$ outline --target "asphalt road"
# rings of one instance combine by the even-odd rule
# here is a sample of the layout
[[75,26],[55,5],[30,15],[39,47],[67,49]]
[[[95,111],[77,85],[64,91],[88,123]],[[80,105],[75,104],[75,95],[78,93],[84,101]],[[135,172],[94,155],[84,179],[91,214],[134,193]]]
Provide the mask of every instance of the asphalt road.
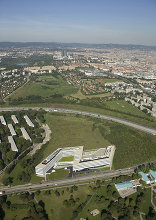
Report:
[[54,187],[55,188],[66,185],[72,185],[78,183],[84,182],[91,181],[99,179],[108,178],[117,176],[130,174],[134,172],[135,167],[130,168],[124,169],[113,171],[113,170],[97,172],[94,172],[90,174],[80,176],[70,177],[63,179],[50,181],[46,181],[38,183],[32,184],[28,184],[15,186],[2,188],[0,189],[1,191],[5,191],[5,194],[9,194],[26,191],[33,190],[48,188]]
[[153,134],[151,135],[156,135],[156,129],[147,127],[143,125],[142,125],[129,121],[115,117],[102,114],[95,113],[89,112],[78,110],[67,109],[61,108],[48,108],[44,107],[40,108],[38,107],[12,107],[10,108],[0,108],[0,111],[15,111],[28,110],[32,109],[33,110],[38,110],[42,109],[48,112],[53,112],[74,114],[78,114],[92,117],[104,119],[116,122],[142,131],[146,133]]

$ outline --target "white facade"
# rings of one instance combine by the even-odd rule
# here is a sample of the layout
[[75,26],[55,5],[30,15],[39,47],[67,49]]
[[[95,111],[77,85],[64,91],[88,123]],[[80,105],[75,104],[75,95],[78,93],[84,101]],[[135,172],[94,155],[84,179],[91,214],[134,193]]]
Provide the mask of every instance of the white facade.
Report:
[[[80,147],[63,148],[59,148],[49,156],[43,161],[35,167],[36,174],[40,176],[45,176],[47,172],[51,169],[57,169],[62,168],[73,167],[73,171],[78,171],[91,168],[96,168],[100,167],[107,166],[111,167],[115,149],[115,146],[109,146],[106,148],[100,148],[100,149],[89,152],[83,152],[83,146],[78,146]],[[70,161],[60,161],[61,158],[66,157],[71,157],[69,156],[73,156],[74,159]]]
[[3,125],[6,125],[6,122],[3,116],[0,116],[0,120]]
[[15,115],[11,115],[11,117],[13,121],[15,124],[19,123]]
[[15,136],[16,134],[15,130],[12,124],[8,124],[8,127],[12,136]]
[[24,127],[20,128],[23,136],[26,140],[28,140],[32,141],[29,135]]
[[11,145],[12,152],[13,151],[19,152],[18,151],[18,149],[12,136],[8,136],[8,140]]
[[25,119],[27,124],[31,127],[34,127],[34,125],[27,115],[25,115],[24,118]]

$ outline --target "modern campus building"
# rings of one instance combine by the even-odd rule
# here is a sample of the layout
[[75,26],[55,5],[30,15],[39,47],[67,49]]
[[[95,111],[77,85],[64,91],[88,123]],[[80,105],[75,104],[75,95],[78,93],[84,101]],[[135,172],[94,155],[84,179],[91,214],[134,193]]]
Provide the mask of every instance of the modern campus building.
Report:
[[84,152],[83,150],[83,146],[76,147],[60,148],[55,151],[39,164],[35,167],[36,174],[40,176],[45,176],[47,172],[53,169],[72,167],[74,172],[79,171],[86,169],[96,168],[103,167],[111,167],[114,154],[115,150],[115,146],[113,145],[105,148],[101,148],[97,150],[90,151]]

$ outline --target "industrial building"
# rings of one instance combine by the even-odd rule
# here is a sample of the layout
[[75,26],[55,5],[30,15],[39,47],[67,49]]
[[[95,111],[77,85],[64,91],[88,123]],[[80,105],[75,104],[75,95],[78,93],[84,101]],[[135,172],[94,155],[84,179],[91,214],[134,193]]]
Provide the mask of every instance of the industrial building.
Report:
[[13,151],[19,152],[18,151],[18,149],[12,136],[8,136],[8,140],[11,145],[12,152]]
[[32,141],[29,135],[24,127],[20,128],[23,136],[26,140],[28,140]]
[[31,127],[36,127],[34,125],[27,115],[25,115],[24,118],[25,119],[27,124]]
[[12,136],[15,136],[16,134],[15,130],[12,124],[8,124],[8,127]]
[[15,124],[18,124],[19,123],[17,117],[15,115],[11,115],[11,118]]
[[113,145],[105,148],[101,148],[97,150],[85,152],[83,150],[84,147],[82,146],[75,147],[61,148],[58,149],[50,155],[48,157],[35,167],[36,174],[40,176],[45,176],[46,174],[49,170],[63,168],[72,167],[74,172],[79,171],[86,169],[91,169],[102,167],[109,167],[111,166],[115,150],[115,146]]
[[7,124],[3,116],[0,116],[0,120],[3,125],[6,125]]

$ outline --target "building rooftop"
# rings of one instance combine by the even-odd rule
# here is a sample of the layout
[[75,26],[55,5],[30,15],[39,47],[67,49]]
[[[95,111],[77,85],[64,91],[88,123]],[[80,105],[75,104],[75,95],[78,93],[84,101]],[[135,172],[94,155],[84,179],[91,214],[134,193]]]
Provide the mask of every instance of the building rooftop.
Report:
[[124,181],[126,182],[116,183],[115,185],[118,190],[126,188],[132,188],[133,186],[133,184],[129,181]]
[[156,173],[152,170],[149,171],[153,178],[156,180]]
[[15,136],[16,134],[15,130],[12,124],[8,124],[8,127],[12,136]]
[[142,179],[146,182],[150,182],[150,180],[145,173],[141,171],[141,172],[138,173],[142,176]]
[[11,115],[11,117],[14,123],[17,124],[18,122],[18,121],[15,115]]
[[31,127],[34,127],[34,125],[27,115],[25,115],[24,118],[25,119],[27,124]]
[[0,120],[3,125],[6,125],[6,122],[3,116],[0,116]]
[[32,141],[29,135],[24,127],[20,128],[23,136],[26,140],[28,140]]
[[8,140],[11,145],[12,152],[13,151],[19,152],[18,151],[18,149],[12,136],[8,136]]

